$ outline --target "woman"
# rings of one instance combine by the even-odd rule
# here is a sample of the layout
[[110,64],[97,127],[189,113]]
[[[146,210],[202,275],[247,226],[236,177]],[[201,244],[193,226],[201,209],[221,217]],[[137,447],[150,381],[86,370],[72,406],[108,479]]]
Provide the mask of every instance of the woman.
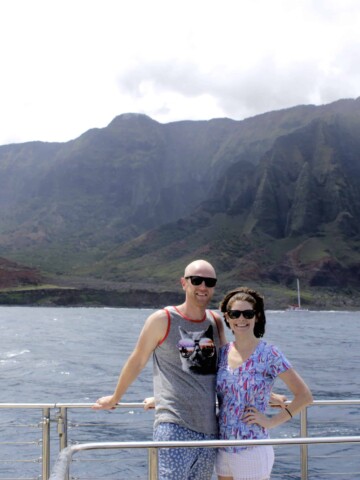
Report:
[[[221,302],[220,307],[226,324],[233,332],[235,340],[220,348],[216,389],[219,402],[219,421],[220,439],[260,439],[269,438],[268,430],[290,420],[306,406],[312,402],[312,394],[303,380],[276,346],[269,344],[260,338],[264,335],[266,322],[263,299],[257,292],[246,287],[241,287],[228,293]],[[216,471],[219,480],[269,480],[274,460],[274,451],[272,446],[257,446],[255,447],[228,447],[219,449],[216,462]],[[274,416],[264,415],[268,405],[272,386],[277,376],[287,385],[294,397],[291,403]]]

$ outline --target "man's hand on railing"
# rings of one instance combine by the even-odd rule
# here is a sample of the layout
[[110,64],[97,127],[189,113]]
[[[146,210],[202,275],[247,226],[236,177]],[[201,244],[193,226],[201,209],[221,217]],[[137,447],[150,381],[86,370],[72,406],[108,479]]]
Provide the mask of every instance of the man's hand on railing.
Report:
[[155,397],[148,397],[143,400],[144,405],[144,410],[154,409],[155,407]]
[[106,396],[99,398],[91,408],[94,410],[114,410],[116,407],[117,402],[115,401],[114,400],[112,395],[108,396]]

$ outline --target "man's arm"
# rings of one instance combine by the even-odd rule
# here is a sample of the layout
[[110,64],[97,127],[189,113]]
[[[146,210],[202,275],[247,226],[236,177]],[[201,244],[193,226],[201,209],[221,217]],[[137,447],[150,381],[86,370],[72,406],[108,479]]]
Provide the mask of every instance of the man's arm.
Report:
[[168,323],[168,318],[165,311],[159,310],[148,317],[140,334],[136,345],[133,351],[127,360],[120,374],[114,393],[111,395],[99,398],[95,403],[92,408],[96,410],[107,409],[113,409],[129,387],[137,377],[145,366],[151,354],[155,349],[166,334]]

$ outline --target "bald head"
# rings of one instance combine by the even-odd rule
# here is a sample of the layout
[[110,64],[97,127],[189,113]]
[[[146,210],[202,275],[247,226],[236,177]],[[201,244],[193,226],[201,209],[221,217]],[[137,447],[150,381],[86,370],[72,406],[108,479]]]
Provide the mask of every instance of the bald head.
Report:
[[200,276],[207,277],[216,278],[216,273],[214,267],[208,262],[204,260],[196,260],[191,263],[185,268],[184,277],[193,276]]

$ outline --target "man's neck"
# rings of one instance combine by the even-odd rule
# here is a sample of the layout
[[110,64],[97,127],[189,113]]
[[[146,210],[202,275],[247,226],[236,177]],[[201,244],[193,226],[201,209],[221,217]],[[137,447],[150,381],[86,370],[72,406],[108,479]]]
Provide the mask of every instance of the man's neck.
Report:
[[192,305],[188,303],[190,302],[184,302],[184,303],[176,307],[177,309],[183,316],[192,320],[202,320],[205,315],[206,309],[206,307],[201,305]]

